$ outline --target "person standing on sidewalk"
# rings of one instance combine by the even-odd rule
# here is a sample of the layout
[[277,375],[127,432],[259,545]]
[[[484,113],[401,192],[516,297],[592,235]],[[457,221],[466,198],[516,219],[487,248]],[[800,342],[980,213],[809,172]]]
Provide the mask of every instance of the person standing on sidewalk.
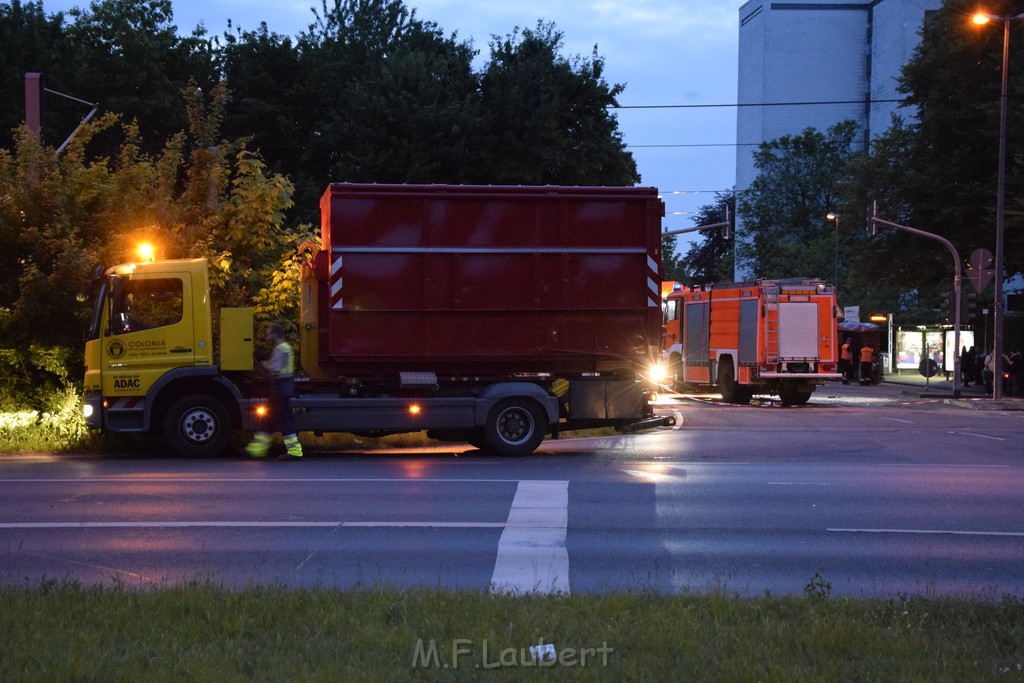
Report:
[[853,355],[852,340],[848,337],[842,347],[839,362],[839,371],[842,376],[842,384],[849,384],[849,380],[853,369]]
[[987,354],[986,353],[983,369],[984,382],[986,394],[991,395],[993,394],[994,371],[994,353],[992,347],[989,347]]
[[[265,337],[274,349],[269,359],[260,363],[270,376],[270,422],[282,433],[287,452],[278,459],[286,460],[298,460],[304,455],[298,438],[294,418],[290,404],[294,391],[295,353],[293,347],[284,339],[284,331],[281,325],[274,323],[265,328]],[[267,456],[272,440],[271,432],[258,432],[246,448],[247,455],[254,458],[262,458]]]
[[859,375],[861,384],[865,384],[870,382],[873,374],[874,354],[874,350],[867,342],[860,350],[860,371]]

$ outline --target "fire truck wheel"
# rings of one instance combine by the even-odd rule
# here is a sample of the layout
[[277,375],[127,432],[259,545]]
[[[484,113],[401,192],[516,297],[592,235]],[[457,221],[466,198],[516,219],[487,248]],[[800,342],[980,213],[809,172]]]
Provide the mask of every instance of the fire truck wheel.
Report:
[[547,428],[547,421],[541,408],[534,400],[523,398],[511,398],[500,401],[491,409],[483,429],[483,438],[485,450],[498,455],[507,456],[518,456],[530,454],[539,446],[545,435]]
[[740,385],[734,380],[734,371],[730,360],[725,362],[720,362],[718,368],[718,383],[722,396],[723,401],[727,403],[738,404],[748,404],[752,397],[752,392],[748,387]]
[[783,405],[803,405],[808,402],[813,392],[805,390],[801,390],[793,388],[785,388],[780,390],[780,398]]
[[226,410],[220,400],[207,394],[196,394],[183,397],[174,402],[166,415],[164,423],[165,438],[173,450],[180,455],[187,457],[206,457],[219,454],[227,445],[230,438],[230,425]]

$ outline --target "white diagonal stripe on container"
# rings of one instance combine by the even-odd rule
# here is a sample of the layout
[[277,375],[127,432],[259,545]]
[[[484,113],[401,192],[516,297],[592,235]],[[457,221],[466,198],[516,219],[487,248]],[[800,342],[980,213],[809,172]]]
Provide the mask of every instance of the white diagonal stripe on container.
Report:
[[499,543],[497,556],[491,582],[491,590],[495,592],[526,593],[569,593],[569,563],[566,545],[568,510],[568,481],[520,481]]

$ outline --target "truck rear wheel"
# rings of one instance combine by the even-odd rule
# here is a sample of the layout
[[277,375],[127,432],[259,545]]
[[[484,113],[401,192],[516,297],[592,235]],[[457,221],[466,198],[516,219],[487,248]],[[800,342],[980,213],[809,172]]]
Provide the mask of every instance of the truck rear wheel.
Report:
[[781,401],[784,405],[803,405],[808,402],[813,392],[812,390],[803,390],[796,388],[789,387],[781,389],[779,393]]
[[168,443],[177,454],[187,457],[207,457],[219,454],[227,445],[230,438],[230,425],[226,410],[222,402],[215,397],[207,394],[195,394],[183,397],[175,401],[165,416],[164,427],[165,437]]
[[492,453],[505,456],[518,456],[530,454],[540,445],[547,431],[547,421],[541,408],[534,400],[517,398],[500,400],[491,410],[483,428],[483,440],[485,448]]

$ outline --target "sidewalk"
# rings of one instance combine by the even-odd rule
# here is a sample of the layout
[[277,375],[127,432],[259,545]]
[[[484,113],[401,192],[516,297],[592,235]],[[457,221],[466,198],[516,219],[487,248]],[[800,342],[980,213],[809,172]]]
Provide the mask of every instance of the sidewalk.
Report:
[[961,397],[957,399],[953,398],[953,380],[945,380],[945,373],[940,373],[934,377],[927,379],[918,373],[884,375],[883,382],[887,384],[905,386],[903,393],[907,395],[943,399],[945,403],[965,408],[981,410],[1024,410],[1024,397],[1015,396],[1005,397],[996,401],[986,394],[982,385],[972,384],[961,389]]

